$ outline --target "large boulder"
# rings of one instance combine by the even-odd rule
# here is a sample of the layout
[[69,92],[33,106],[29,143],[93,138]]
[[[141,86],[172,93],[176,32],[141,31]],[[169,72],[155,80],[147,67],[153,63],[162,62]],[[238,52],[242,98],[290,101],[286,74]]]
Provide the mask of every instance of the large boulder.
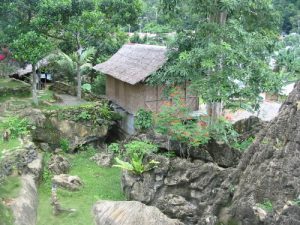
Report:
[[94,205],[93,210],[94,217],[96,225],[184,225],[177,220],[174,220],[169,218],[162,213],[155,207],[147,206],[139,202],[134,201],[128,202],[124,201],[120,202],[106,201],[99,201]]

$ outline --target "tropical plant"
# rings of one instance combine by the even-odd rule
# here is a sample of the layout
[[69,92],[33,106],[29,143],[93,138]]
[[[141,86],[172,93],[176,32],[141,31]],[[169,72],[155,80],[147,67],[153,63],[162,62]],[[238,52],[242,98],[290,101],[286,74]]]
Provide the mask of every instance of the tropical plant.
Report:
[[152,113],[151,111],[147,111],[143,109],[139,109],[135,117],[135,120],[134,124],[136,129],[141,131],[145,131],[149,129],[153,126],[153,118]]
[[58,68],[57,68],[59,72],[62,76],[66,76],[69,80],[73,80],[76,79],[77,81],[77,98],[81,100],[81,92],[82,86],[81,84],[82,76],[86,74],[91,70],[92,66],[91,62],[96,52],[95,48],[91,47],[88,48],[82,51],[77,51],[70,55],[70,56],[62,52],[60,52],[58,56],[54,57],[57,59],[55,61]]
[[92,88],[91,84],[87,83],[86,83],[82,85],[82,90],[86,92],[91,92]]
[[125,154],[129,161],[129,162],[123,160],[117,157],[115,159],[117,164],[113,167],[118,167],[132,172],[136,174],[141,174],[154,168],[160,163],[158,161],[152,160],[146,163],[144,162],[145,156],[152,153],[158,151],[157,146],[150,143],[145,142],[141,141],[133,141],[125,145],[126,152]]
[[106,80],[105,76],[101,74],[102,75],[98,75],[94,81],[92,83],[92,92],[97,95],[104,95],[106,90],[105,87],[106,89]]

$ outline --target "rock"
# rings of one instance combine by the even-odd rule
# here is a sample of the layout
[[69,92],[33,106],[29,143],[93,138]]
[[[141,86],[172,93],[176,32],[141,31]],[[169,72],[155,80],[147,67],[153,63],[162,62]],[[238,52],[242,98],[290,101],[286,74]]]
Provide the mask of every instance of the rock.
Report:
[[266,126],[266,122],[262,121],[260,118],[253,116],[248,117],[250,118],[243,119],[236,122],[233,126],[236,131],[241,135],[239,138],[242,142],[243,141],[251,137],[253,137],[257,134]]
[[43,163],[43,158],[42,154],[38,154],[38,155],[37,159],[33,160],[32,162],[27,165],[28,170],[25,172],[28,174],[32,174],[34,177],[35,182],[38,183],[40,180],[42,173],[43,165],[42,161]]
[[[300,100],[300,83],[298,83],[295,89],[288,98],[281,108],[278,117],[273,120],[256,138],[255,142],[244,155],[238,167],[238,182],[236,191],[233,199],[233,203],[231,211],[232,215],[243,224],[251,224],[245,221],[250,221],[252,225],[257,225],[261,222],[253,207],[266,201],[271,202],[273,210],[268,213],[268,217],[272,216],[276,217],[276,213],[284,208],[287,201],[296,200],[300,192],[300,143],[300,110],[297,109],[297,104]],[[265,224],[273,224],[265,222]]]
[[179,219],[185,224],[197,224],[200,219],[205,217],[208,211],[212,211],[217,212],[218,207],[212,207],[217,200],[221,204],[226,204],[226,201],[229,197],[229,190],[217,198],[217,194],[222,191],[223,182],[232,171],[232,169],[226,169],[219,167],[213,163],[206,163],[200,160],[191,161],[186,159],[178,158],[169,159],[162,156],[153,156],[153,159],[160,162],[159,166],[153,170],[138,176],[126,171],[122,172],[122,188],[125,194],[128,199],[142,202],[148,205],[155,206],[171,218],[175,218]]
[[105,152],[101,153],[98,153],[94,155],[94,156],[90,158],[90,160],[95,161],[98,166],[109,167],[112,165],[114,157],[114,154],[110,153],[106,153]]
[[34,177],[35,176],[29,175],[23,175],[21,178],[22,185],[19,196],[15,199],[14,199],[12,205],[11,203],[11,207],[14,217],[15,221],[14,225],[35,225],[37,221],[37,217],[38,197],[37,188],[35,184]]
[[55,175],[52,179],[52,183],[57,186],[71,191],[79,191],[83,184],[81,180],[78,176],[73,176],[65,174],[61,174],[59,175]]
[[33,133],[33,138],[35,142],[44,142],[48,143],[52,146],[59,147],[61,139],[68,140],[69,144],[69,150],[72,151],[78,147],[91,142],[100,140],[104,138],[107,134],[108,130],[108,125],[96,125],[91,121],[84,122],[80,122],[69,120],[61,120],[55,117],[50,117],[52,118],[46,120],[45,126],[41,127],[37,127],[37,128]]
[[32,108],[28,108],[21,111],[19,116],[22,118],[26,118],[29,122],[31,125],[38,126],[40,127],[44,125],[46,118],[44,114],[43,114],[41,110]]
[[51,152],[51,149],[48,143],[40,143],[40,146],[41,150],[47,152]]
[[60,155],[53,155],[50,160],[48,164],[48,169],[54,174],[58,175],[63,174],[67,174],[69,171],[71,166],[69,161],[64,157]]
[[174,151],[177,156],[194,159],[198,159],[207,162],[213,162],[217,163],[220,167],[232,167],[237,165],[241,156],[241,152],[237,150],[232,148],[225,143],[219,143],[215,141],[211,141],[206,145],[198,147],[189,147],[185,144],[174,140],[171,140],[168,136],[155,133],[156,132],[150,132],[150,133],[138,135],[136,138],[144,141],[148,140],[157,145],[162,149],[165,149],[169,151]]
[[147,206],[139,202],[131,201],[133,202],[127,202],[99,201],[94,205],[93,210],[95,221],[97,225],[184,225],[177,220],[170,219],[162,213],[155,207]]

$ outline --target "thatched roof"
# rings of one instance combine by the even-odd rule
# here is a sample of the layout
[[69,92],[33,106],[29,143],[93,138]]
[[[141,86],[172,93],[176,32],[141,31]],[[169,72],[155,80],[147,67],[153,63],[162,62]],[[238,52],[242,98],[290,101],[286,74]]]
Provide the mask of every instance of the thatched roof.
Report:
[[94,69],[124,82],[134,85],[144,80],[153,73],[162,67],[166,63],[167,59],[166,54],[168,48],[161,46],[148,45],[140,44],[126,44],[114,55],[107,61],[103,63],[96,65]]

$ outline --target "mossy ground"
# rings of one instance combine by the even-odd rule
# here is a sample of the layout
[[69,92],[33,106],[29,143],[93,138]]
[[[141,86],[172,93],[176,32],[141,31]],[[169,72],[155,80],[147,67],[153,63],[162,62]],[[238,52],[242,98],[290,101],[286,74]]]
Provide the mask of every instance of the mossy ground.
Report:
[[[39,188],[38,225],[93,225],[92,206],[99,200],[125,200],[124,195],[122,194],[120,185],[121,173],[119,169],[115,168],[102,168],[98,166],[93,162],[88,159],[96,153],[92,150],[87,151],[72,155],[67,155],[72,165],[70,173],[72,175],[78,175],[84,183],[84,187],[78,192],[71,192],[59,189],[58,194],[59,201],[63,208],[72,208],[76,209],[76,213],[65,213],[55,217],[52,213],[52,206],[50,205],[51,191],[51,176],[47,170],[44,172],[44,179]],[[50,157],[48,154],[46,158]]]

